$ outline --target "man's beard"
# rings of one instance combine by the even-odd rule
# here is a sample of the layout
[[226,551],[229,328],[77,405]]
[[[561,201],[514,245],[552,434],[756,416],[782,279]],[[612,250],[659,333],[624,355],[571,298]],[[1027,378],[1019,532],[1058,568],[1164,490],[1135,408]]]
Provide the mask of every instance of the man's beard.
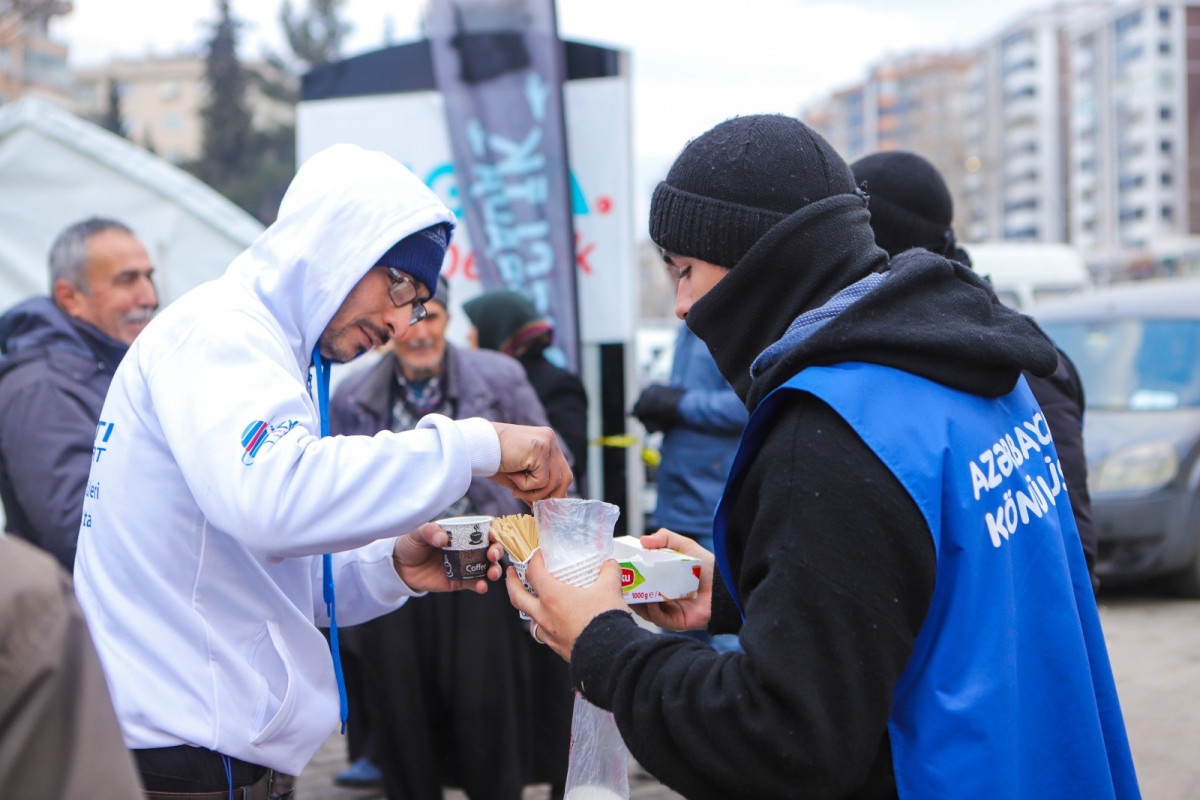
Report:
[[416,366],[406,365],[405,370],[406,377],[411,380],[424,380],[435,376],[441,373],[440,363],[430,366]]
[[357,338],[357,329],[366,329],[371,332],[378,341],[380,346],[387,344],[391,338],[390,332],[386,329],[373,324],[365,319],[360,319],[337,330],[326,329],[318,339],[317,347],[322,356],[334,362],[341,363],[346,363],[368,352],[370,348],[359,350],[355,345],[351,351],[343,350],[340,343],[351,338]]

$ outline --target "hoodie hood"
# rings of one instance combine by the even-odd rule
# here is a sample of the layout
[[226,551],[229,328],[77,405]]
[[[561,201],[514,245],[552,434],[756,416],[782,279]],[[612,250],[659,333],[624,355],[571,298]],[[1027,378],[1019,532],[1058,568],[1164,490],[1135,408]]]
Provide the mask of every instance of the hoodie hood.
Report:
[[315,343],[352,289],[392,246],[409,235],[441,222],[453,228],[455,216],[412,172],[386,154],[340,143],[315,154],[301,166],[282,200],[277,219],[230,266],[225,276],[253,294],[280,325],[302,368],[308,368]]
[[521,345],[540,335],[553,331],[552,326],[539,315],[532,301],[518,292],[507,289],[496,289],[475,297],[463,304],[463,310],[476,330],[478,346],[483,349],[496,350],[512,356],[518,351]]
[[[993,397],[1010,392],[1024,369],[1040,376],[1050,375],[1057,366],[1057,350],[1033,320],[1001,304],[985,280],[966,267],[922,249],[913,249],[891,260],[876,244],[862,198],[840,195],[809,205],[773,226],[723,279],[693,305],[686,323],[708,346],[724,376],[751,410],[765,395],[805,367],[857,361],[893,367],[972,394]],[[823,307],[847,288],[864,281],[871,288],[805,337],[788,338],[788,328],[803,314]],[[752,378],[751,365],[768,348],[772,356]],[[869,275],[886,271],[887,280],[867,281]]]
[[126,344],[108,336],[89,324],[71,317],[59,308],[47,297],[35,297],[24,301],[13,307],[0,318],[0,376],[17,365],[34,358],[41,358],[49,354],[69,354],[94,365],[99,361],[99,368],[111,374],[127,350]]
[[772,364],[753,385],[746,400],[755,405],[772,390],[805,367],[855,361],[894,367],[966,393],[995,398],[1011,392],[1023,370],[1044,377],[1054,372],[1058,359],[1055,347],[1033,320],[1001,304],[988,284],[969,268],[922,249],[911,250],[892,260],[886,279]]

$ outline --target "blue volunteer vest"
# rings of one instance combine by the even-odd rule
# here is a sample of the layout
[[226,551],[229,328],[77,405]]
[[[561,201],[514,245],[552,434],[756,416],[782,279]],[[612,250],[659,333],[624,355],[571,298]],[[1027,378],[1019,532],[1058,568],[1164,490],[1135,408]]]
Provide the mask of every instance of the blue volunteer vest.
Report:
[[[750,418],[714,521],[714,545],[718,565],[740,610],[743,606],[729,568],[727,524],[747,469],[772,425],[778,409],[796,392],[808,392],[834,408],[907,489],[929,525],[936,551],[937,577],[930,608],[909,661],[894,690],[889,730],[895,776],[900,798],[1138,798],[1140,794],[1083,553],[1048,427],[1023,378],[1011,394],[994,400],[959,392],[898,370],[870,364],[850,363],[804,370],[766,397]],[[898,397],[909,413],[896,413]]]

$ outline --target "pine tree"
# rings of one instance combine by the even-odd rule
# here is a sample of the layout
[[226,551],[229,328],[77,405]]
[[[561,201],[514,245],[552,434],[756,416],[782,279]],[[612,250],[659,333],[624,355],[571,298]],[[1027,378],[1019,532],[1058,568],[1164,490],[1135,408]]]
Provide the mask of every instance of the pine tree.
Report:
[[98,121],[99,125],[105,129],[122,137],[126,137],[126,125],[121,108],[120,91],[119,83],[115,79],[110,77],[108,81],[108,96],[106,110]]
[[241,22],[233,18],[228,0],[217,0],[219,18],[211,29],[211,37],[206,44],[206,81],[208,92],[207,100],[201,111],[202,125],[202,155],[191,171],[219,191],[225,192],[251,169],[254,159],[252,148],[254,137],[250,113],[246,104],[247,72],[237,56],[237,43]]
[[305,13],[298,15],[294,12],[291,0],[284,0],[280,10],[280,21],[290,48],[297,59],[310,68],[340,58],[342,42],[352,29],[352,25],[339,17],[346,0],[308,0],[308,7]]
[[[295,90],[263,73],[246,69],[239,60],[236,49],[241,23],[232,16],[229,0],[217,0],[218,18],[205,45],[208,98],[202,110],[203,145],[201,157],[188,167],[190,171],[267,225],[274,220],[282,196],[295,172],[295,129],[289,124],[266,130],[254,130],[246,96],[251,87],[266,96],[287,102],[296,102]],[[306,12],[298,15],[286,0],[279,16],[296,61],[312,66],[339,57],[341,44],[351,27],[338,16],[345,0],[309,0]],[[267,60],[283,71],[286,67],[278,57]]]

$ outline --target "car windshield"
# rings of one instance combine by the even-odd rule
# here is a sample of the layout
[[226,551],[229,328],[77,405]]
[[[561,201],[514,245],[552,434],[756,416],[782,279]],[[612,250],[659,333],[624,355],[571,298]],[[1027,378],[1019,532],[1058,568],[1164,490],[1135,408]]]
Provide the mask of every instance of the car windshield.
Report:
[[1044,322],[1042,327],[1055,343],[1068,354],[1077,367],[1084,386],[1088,408],[1116,410],[1163,410],[1200,406],[1200,320],[1143,319],[1111,319]]

